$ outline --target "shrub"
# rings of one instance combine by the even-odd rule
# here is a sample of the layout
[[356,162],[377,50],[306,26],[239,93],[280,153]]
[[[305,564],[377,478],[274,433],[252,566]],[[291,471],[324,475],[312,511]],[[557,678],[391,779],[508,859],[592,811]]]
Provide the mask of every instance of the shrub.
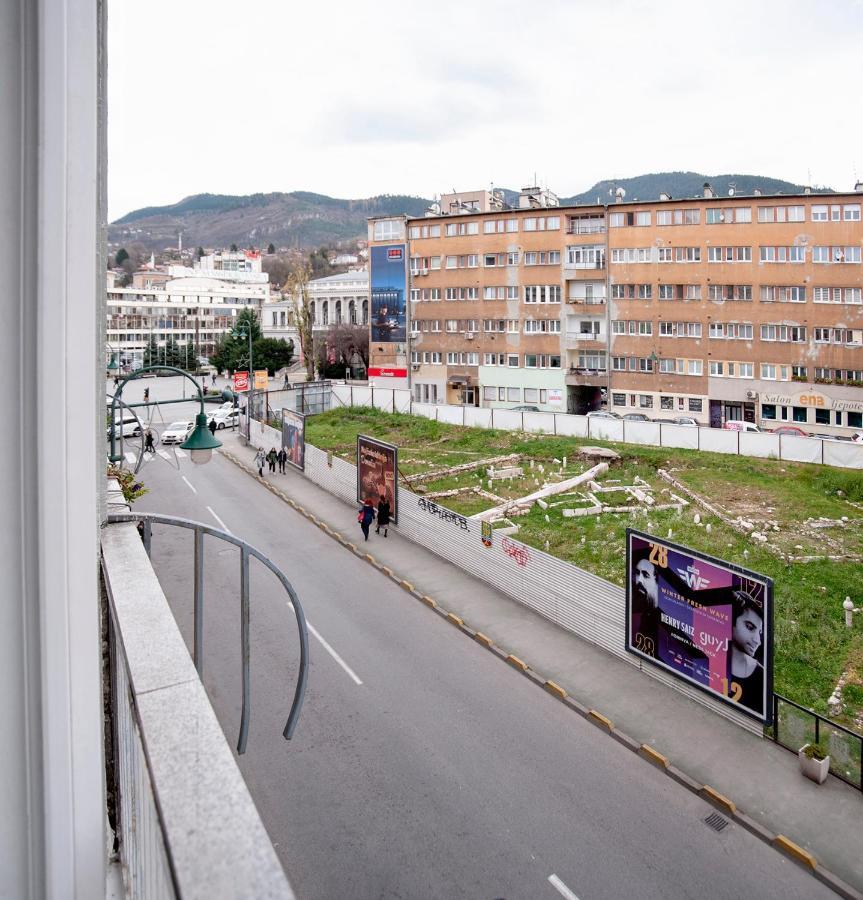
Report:
[[806,745],[803,752],[807,759],[824,760],[829,754],[827,749],[822,743],[811,743]]

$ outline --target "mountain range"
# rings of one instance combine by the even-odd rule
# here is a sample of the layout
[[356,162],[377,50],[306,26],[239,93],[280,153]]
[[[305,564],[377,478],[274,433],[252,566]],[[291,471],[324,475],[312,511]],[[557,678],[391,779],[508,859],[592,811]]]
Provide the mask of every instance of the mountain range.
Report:
[[[264,247],[271,243],[277,247],[306,248],[347,244],[366,237],[367,216],[395,215],[422,216],[433,201],[426,198],[402,195],[387,195],[355,200],[340,199],[309,192],[296,192],[243,195],[197,194],[169,206],[147,207],[130,212],[108,226],[108,240],[115,247],[139,242],[152,251],[175,245],[181,232],[184,246],[225,247],[230,245]],[[623,188],[626,200],[657,200],[662,191],[676,198],[700,196],[707,182],[719,196],[752,194],[757,188],[764,194],[800,194],[804,186],[773,178],[739,174],[710,176],[692,172],[670,172],[599,181],[583,193],[559,198],[562,206],[612,202],[616,191]],[[518,192],[504,188],[505,201],[511,204],[517,203]]]

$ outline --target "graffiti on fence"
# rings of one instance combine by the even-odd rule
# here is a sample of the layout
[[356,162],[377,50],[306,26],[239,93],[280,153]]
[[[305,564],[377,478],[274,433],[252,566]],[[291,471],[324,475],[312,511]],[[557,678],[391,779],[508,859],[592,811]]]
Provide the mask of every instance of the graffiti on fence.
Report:
[[529,561],[530,557],[527,548],[512,541],[507,537],[505,537],[501,543],[501,547],[504,553],[520,566],[525,567]]

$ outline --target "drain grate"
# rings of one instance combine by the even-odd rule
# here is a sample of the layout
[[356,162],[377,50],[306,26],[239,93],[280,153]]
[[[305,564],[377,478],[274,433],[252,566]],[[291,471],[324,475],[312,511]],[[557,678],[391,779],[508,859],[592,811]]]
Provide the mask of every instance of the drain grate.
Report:
[[717,813],[712,813],[704,820],[706,824],[717,832],[721,832],[729,823],[729,820]]

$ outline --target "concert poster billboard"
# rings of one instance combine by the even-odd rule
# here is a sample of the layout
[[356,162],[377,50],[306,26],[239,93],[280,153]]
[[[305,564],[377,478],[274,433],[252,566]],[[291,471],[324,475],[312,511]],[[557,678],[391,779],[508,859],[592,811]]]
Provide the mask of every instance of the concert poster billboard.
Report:
[[389,501],[392,521],[397,523],[398,507],[398,486],[397,482],[398,462],[398,450],[396,446],[381,442],[368,436],[357,435],[357,499],[360,504],[370,498],[376,507],[382,495]]
[[287,462],[300,471],[304,471],[305,455],[305,415],[283,407],[282,412],[282,446],[288,454]]
[[691,684],[769,726],[772,718],[773,584],[770,578],[650,535],[627,528],[626,650],[655,666]]
[[371,301],[371,342],[376,343],[406,343],[406,300],[407,288],[406,261],[406,244],[395,244],[371,247],[370,297]]

